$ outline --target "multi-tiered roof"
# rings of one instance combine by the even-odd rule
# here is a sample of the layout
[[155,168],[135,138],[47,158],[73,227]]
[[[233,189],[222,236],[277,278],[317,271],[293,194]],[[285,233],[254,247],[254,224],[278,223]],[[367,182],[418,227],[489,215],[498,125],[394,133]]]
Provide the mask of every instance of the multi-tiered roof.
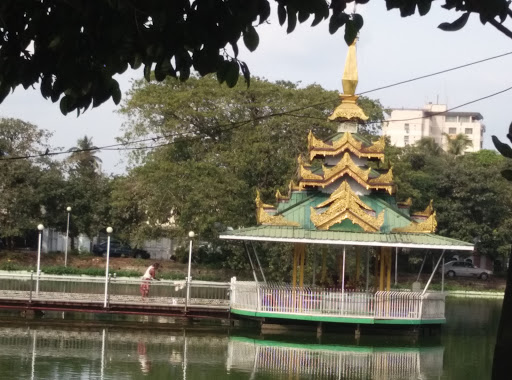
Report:
[[436,215],[431,202],[423,212],[410,214],[411,201],[396,203],[392,168],[380,169],[377,163],[384,161],[385,139],[371,140],[357,132],[358,126],[364,123],[368,118],[358,105],[355,93],[358,81],[355,42],[349,48],[342,81],[344,93],[340,95],[341,102],[328,119],[338,124],[338,132],[325,140],[318,139],[311,131],[308,136],[308,157],[298,156],[298,179],[289,183],[287,195],[277,191],[275,205],[265,204],[258,193],[256,199],[257,227],[233,231],[220,236],[227,239],[281,241],[298,242],[315,242],[333,244],[345,244],[460,249],[473,249],[470,244],[432,235],[437,228]]
[[[311,131],[308,136],[308,158],[298,157],[298,184],[290,182],[288,194],[284,197],[278,190],[276,194],[277,206],[263,204],[258,193],[256,201],[258,224],[299,227],[310,230],[328,230],[358,232],[379,232],[383,233],[404,232],[434,232],[436,227],[435,213],[431,205],[422,213],[409,215],[408,208],[397,204],[393,195],[395,191],[392,168],[381,170],[375,169],[376,165],[371,165],[371,161],[384,161],[385,137],[373,142],[357,133],[357,125],[368,119],[356,102],[358,97],[355,93],[357,85],[357,67],[355,63],[355,44],[349,48],[343,80],[344,94],[340,95],[341,103],[328,119],[339,124],[338,133],[325,140],[317,139]],[[311,166],[314,159],[321,161],[321,165]]]

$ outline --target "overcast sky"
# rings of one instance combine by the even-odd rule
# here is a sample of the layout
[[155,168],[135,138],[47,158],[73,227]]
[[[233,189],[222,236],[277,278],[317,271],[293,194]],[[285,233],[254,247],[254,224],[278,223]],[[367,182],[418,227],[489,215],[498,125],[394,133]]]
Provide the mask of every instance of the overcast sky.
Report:
[[[460,15],[440,8],[435,2],[429,16],[401,18],[398,11],[386,12],[384,1],[373,1],[368,5],[357,10],[363,14],[365,21],[358,44],[359,93],[396,82],[504,53],[512,51],[512,40],[506,37],[489,25],[484,26],[479,22],[478,17],[473,15],[464,29],[457,32],[444,32],[436,28],[439,23],[456,19]],[[298,25],[295,32],[287,36],[285,27],[280,27],[276,20],[258,27],[260,45],[254,54],[242,49],[239,58],[246,61],[253,75],[275,80],[301,81],[303,85],[317,83],[327,89],[341,90],[341,79],[347,48],[343,38],[343,29],[333,36],[328,33],[328,21],[324,22],[314,28],[309,27],[311,21]],[[379,99],[385,107],[400,108],[420,108],[427,102],[438,102],[453,107],[496,92],[512,86],[512,55],[496,60],[393,88],[369,93],[369,97]],[[76,144],[77,139],[85,135],[92,136],[94,144],[99,146],[112,144],[121,133],[122,117],[115,113],[116,108],[112,100],[78,117],[74,113],[64,117],[59,110],[58,103],[44,100],[38,90],[24,90],[20,87],[0,105],[0,117],[13,117],[22,119],[54,132],[51,145],[68,149]],[[461,111],[481,112],[487,131],[484,137],[484,148],[492,148],[491,135],[495,134],[504,140],[509,124],[512,120],[512,91],[465,107]],[[118,152],[102,152],[103,168],[108,173],[122,173],[125,167],[123,154]],[[129,89],[131,80],[140,76],[140,72],[129,71],[119,78],[123,93]]]

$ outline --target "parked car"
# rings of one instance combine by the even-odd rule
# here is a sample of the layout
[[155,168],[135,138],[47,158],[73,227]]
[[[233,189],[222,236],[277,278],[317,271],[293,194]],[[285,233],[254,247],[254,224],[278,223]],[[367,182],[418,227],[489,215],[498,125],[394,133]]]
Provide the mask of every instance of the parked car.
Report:
[[489,270],[477,267],[470,262],[466,261],[452,261],[445,264],[443,269],[446,276],[451,277],[459,276],[462,277],[464,276],[469,277],[476,277],[486,281],[493,272]]
[[[133,248],[128,244],[115,240],[110,240],[110,257],[128,257],[148,259],[150,258],[150,254],[145,250]],[[92,250],[95,255],[102,256],[106,257],[107,247],[107,242],[104,242],[94,245]]]

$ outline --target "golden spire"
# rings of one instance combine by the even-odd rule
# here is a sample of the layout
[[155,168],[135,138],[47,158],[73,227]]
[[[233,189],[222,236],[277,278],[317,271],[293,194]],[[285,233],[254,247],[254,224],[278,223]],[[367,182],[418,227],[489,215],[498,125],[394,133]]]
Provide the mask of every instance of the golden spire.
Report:
[[356,38],[353,43],[349,46],[342,81],[342,85],[344,94],[340,94],[341,104],[336,108],[331,116],[329,116],[329,120],[333,121],[338,119],[342,121],[354,119],[366,121],[368,118],[360,107],[356,103],[358,97],[355,92],[358,82],[358,75],[356,55]]
[[346,59],[345,66],[342,79],[342,85],[343,91],[345,95],[355,95],[355,91],[358,83],[358,72],[357,68],[356,45],[357,37],[349,47]]

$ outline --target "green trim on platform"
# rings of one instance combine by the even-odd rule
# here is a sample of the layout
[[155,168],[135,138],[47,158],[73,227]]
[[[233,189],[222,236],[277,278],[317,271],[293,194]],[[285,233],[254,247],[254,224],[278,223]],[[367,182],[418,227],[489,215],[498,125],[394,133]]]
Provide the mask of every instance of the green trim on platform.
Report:
[[331,316],[309,315],[290,314],[266,312],[258,312],[236,309],[231,309],[231,313],[239,315],[257,318],[269,318],[293,320],[297,320],[317,322],[346,323],[352,324],[397,325],[413,325],[436,324],[443,324],[447,321],[444,319],[422,320],[394,319],[376,319],[372,317],[339,317]]
[[291,348],[301,349],[329,351],[346,352],[375,353],[373,352],[423,352],[431,350],[437,350],[442,347],[435,346],[433,347],[406,347],[400,346],[394,347],[384,346],[386,347],[374,346],[364,346],[340,345],[310,344],[306,344],[283,342],[272,340],[267,340],[255,339],[239,336],[230,336],[229,340],[263,346]]

